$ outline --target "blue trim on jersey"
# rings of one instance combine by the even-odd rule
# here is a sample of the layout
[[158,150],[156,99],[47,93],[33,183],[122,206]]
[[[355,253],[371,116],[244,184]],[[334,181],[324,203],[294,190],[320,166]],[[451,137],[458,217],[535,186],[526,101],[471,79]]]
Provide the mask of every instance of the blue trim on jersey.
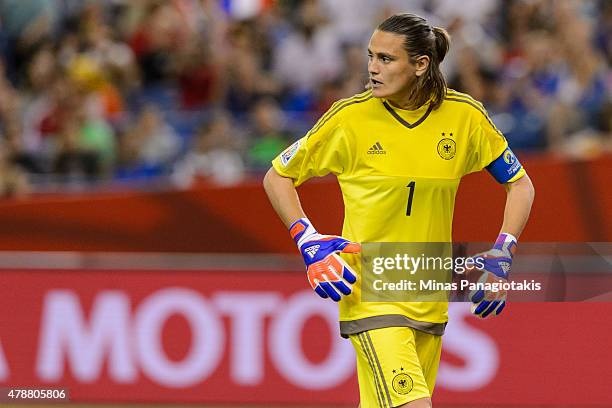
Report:
[[521,164],[508,146],[501,155],[487,166],[486,167],[487,171],[501,184],[506,183],[516,175],[522,168]]

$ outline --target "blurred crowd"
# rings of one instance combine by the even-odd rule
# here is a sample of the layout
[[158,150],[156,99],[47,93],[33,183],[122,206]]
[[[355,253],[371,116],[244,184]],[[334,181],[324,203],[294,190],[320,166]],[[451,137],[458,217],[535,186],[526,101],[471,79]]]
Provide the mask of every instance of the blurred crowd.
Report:
[[367,82],[367,42],[374,26],[392,13],[407,11],[423,15],[435,25],[447,27],[453,39],[451,51],[443,65],[450,86],[482,101],[515,150],[547,151],[579,158],[590,157],[610,149],[612,129],[612,2],[603,0],[232,0],[1,0],[0,11],[0,196],[18,196],[33,191],[122,185],[152,186],[162,182],[185,188],[198,181],[226,185],[238,183],[253,174],[261,173],[284,147],[301,136],[334,101],[362,91]]

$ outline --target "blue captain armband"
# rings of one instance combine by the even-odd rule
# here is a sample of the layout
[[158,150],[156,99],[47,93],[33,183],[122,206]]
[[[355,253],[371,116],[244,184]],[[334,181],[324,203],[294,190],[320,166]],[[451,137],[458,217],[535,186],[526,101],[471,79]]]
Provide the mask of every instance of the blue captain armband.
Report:
[[518,159],[514,154],[508,146],[501,155],[486,167],[487,171],[501,184],[507,183],[509,181],[521,171],[522,167]]

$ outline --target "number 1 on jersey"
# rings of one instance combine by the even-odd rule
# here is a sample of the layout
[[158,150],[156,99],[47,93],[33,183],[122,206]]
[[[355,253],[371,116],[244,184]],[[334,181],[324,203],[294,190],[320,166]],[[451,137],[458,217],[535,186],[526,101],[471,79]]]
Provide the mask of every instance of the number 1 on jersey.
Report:
[[406,216],[411,216],[411,211],[414,193],[415,187],[415,181],[411,181],[407,186],[409,189],[408,201],[407,203]]

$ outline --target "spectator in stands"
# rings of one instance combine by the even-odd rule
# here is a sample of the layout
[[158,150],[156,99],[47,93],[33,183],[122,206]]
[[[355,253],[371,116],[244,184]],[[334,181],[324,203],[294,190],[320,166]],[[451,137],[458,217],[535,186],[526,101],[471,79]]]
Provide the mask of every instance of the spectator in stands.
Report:
[[85,119],[80,111],[73,113],[68,113],[64,119],[54,139],[54,145],[56,152],[53,163],[52,169],[54,173],[60,176],[62,181],[96,181],[101,174],[101,164],[100,155],[94,150],[87,147],[83,141],[84,136],[83,131],[85,124]]
[[252,23],[240,22],[231,27],[229,35],[231,47],[227,61],[227,108],[235,113],[244,114],[248,112],[250,108],[259,98],[267,96],[277,96],[280,92],[280,87],[275,78],[264,70],[264,62],[256,44],[256,30]]
[[[580,17],[576,17],[577,10],[567,5],[557,4],[556,9],[556,15],[558,23],[558,42],[561,46],[567,66],[567,71],[560,81],[558,95],[550,112],[549,129],[549,144],[552,149],[561,150],[565,147],[572,147],[568,150],[574,154],[577,147],[584,145],[578,140],[583,140],[587,147],[585,154],[592,149],[591,145],[597,142],[601,128],[603,110],[610,98],[610,94],[607,83],[609,70],[603,70],[602,57],[592,45],[593,35],[593,28],[590,21]],[[571,141],[571,145],[563,146]]]
[[283,114],[277,102],[270,98],[265,98],[257,102],[254,106],[251,112],[251,118],[253,125],[250,135],[250,146],[248,150],[248,163],[253,170],[262,171],[267,169],[271,160],[279,154],[288,144],[294,137],[285,127]]
[[7,150],[6,154],[9,160],[18,165],[24,170],[33,173],[44,173],[44,164],[40,159],[37,151],[28,151],[25,147],[23,141],[23,129],[21,117],[22,106],[26,103],[24,95],[19,93],[2,74],[4,66],[1,62],[0,65],[0,128],[3,132],[4,141],[2,139],[3,147]]
[[178,157],[181,147],[181,140],[175,131],[164,119],[162,114],[155,105],[146,105],[138,116],[134,125],[126,130],[120,138],[121,150],[120,167],[117,174],[121,178],[150,178],[168,173],[174,160]]
[[196,135],[193,147],[182,160],[177,163],[173,175],[173,179],[178,186],[187,187],[191,185],[199,179],[209,181],[215,184],[227,186],[235,184],[243,180],[245,172],[245,165],[240,152],[240,145],[239,140],[236,136],[237,130],[232,127],[230,116],[226,113],[218,112],[213,115],[212,120],[200,128]]
[[10,115],[4,116],[3,114],[2,121],[4,136],[4,146],[6,153],[10,160],[22,170],[28,173],[41,175],[47,172],[46,164],[42,158],[35,153],[29,152],[24,148],[22,140],[22,130],[21,123],[18,117]]
[[154,1],[147,3],[143,17],[138,27],[130,39],[130,44],[138,60],[144,84],[150,86],[169,85],[176,75],[175,55],[177,51],[184,47],[189,39],[189,30],[177,7],[176,3],[165,1]]
[[606,1],[601,1],[600,3],[602,9],[594,28],[595,30],[595,43],[598,49],[605,57],[608,66],[612,65],[612,2]]
[[22,197],[28,194],[31,190],[31,188],[26,175],[19,166],[15,164],[11,156],[10,148],[3,139],[4,138],[0,137],[0,198],[18,197]]
[[186,45],[185,49],[177,57],[178,84],[180,88],[181,108],[187,110],[192,110],[206,108],[219,99],[221,95],[221,79],[220,81],[222,67],[220,61],[215,61],[214,57],[206,44],[196,41],[194,41]]
[[344,68],[341,74],[332,81],[328,81],[319,87],[318,103],[314,110],[315,117],[319,117],[328,110],[333,102],[339,99],[349,97],[364,90],[368,80],[368,76],[366,70],[362,68],[367,65],[367,56],[363,52],[363,46],[348,43],[343,46],[343,64]]
[[284,104],[286,109],[302,111],[312,109],[316,103],[317,89],[325,83],[338,77],[342,71],[341,60],[342,50],[339,38],[335,36],[334,31],[326,24],[326,20],[320,8],[317,0],[304,0],[299,6],[294,32],[281,42],[275,51],[274,60],[274,74],[288,88],[288,96]]
[[91,93],[90,98],[97,99],[100,111],[108,121],[116,121],[125,110],[124,95],[139,84],[139,78],[134,54],[129,46],[113,38],[112,29],[102,21],[102,15],[99,4],[87,7],[83,12],[83,16],[79,23],[80,46],[82,50],[65,59],[64,65],[75,80],[79,80],[81,86]]
[[4,57],[9,64],[7,73],[11,81],[18,84],[22,82],[24,70],[37,46],[52,34],[58,19],[58,11],[53,1],[49,0],[33,0],[25,2],[20,0],[2,0],[0,4],[0,20],[2,24],[2,31],[6,40]]
[[[75,163],[74,146],[96,155],[77,171],[101,175],[112,169],[121,177],[167,177],[200,118],[220,107],[230,109],[232,125],[253,129],[245,155],[248,170],[256,170],[281,144],[278,140],[293,139],[279,118],[286,117],[292,128],[311,128],[313,119],[328,108],[331,101],[361,90],[364,33],[370,33],[372,22],[406,9],[406,0],[293,0],[281,2],[262,2],[260,8],[246,8],[216,0],[67,2],[5,0],[0,3],[0,50],[7,69],[0,71],[0,126],[20,163],[30,173],[66,169],[56,157],[62,151],[62,162]],[[494,121],[504,131],[514,148],[537,149],[547,148],[562,154],[603,151],[610,138],[610,87],[612,83],[612,8],[607,1],[491,0],[439,1],[411,0],[408,6],[451,28],[454,44],[446,60],[447,75],[453,88],[483,99]],[[74,98],[81,99],[84,121],[74,118],[70,107]],[[157,112],[144,114],[148,105],[157,105]],[[160,112],[172,119],[167,125]],[[119,132],[118,147],[113,143]]]

